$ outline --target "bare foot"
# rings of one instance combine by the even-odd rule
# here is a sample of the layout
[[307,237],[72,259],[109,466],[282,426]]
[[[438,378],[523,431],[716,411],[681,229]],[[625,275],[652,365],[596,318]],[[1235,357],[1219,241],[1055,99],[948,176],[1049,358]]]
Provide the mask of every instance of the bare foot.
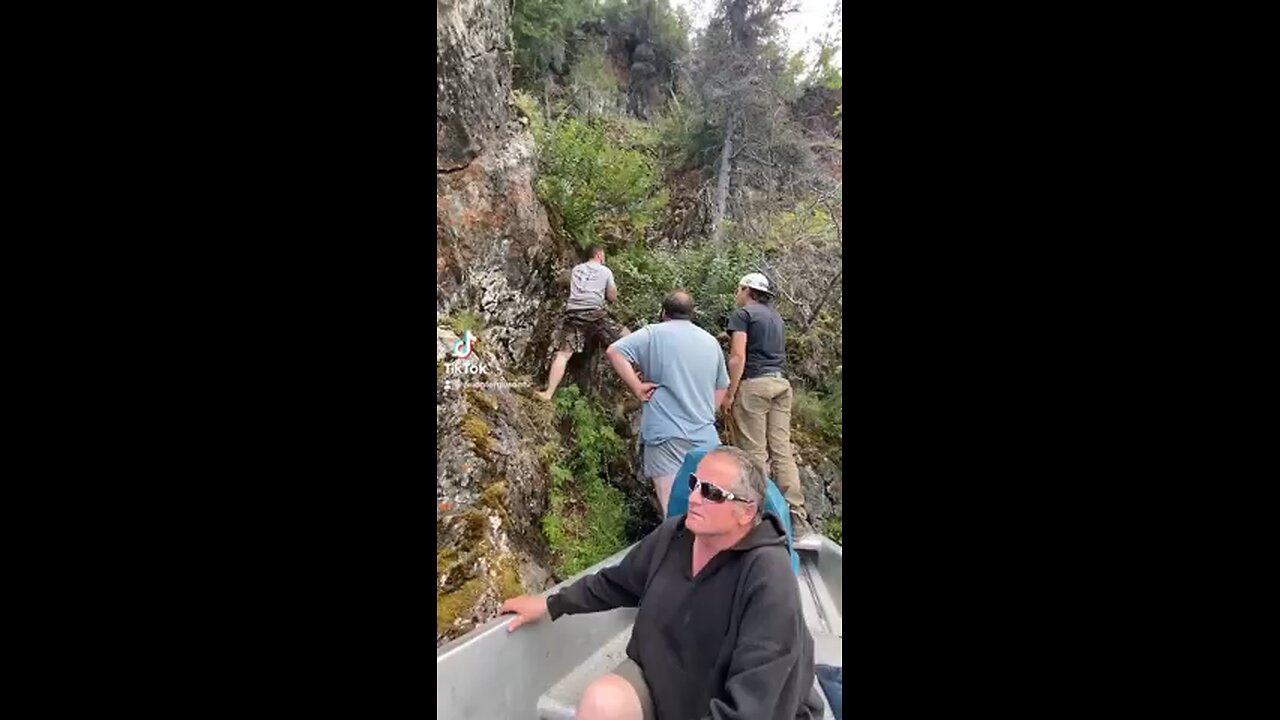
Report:
[[549,402],[552,398],[552,394],[545,391],[536,391],[532,394],[539,399],[543,400],[545,402]]

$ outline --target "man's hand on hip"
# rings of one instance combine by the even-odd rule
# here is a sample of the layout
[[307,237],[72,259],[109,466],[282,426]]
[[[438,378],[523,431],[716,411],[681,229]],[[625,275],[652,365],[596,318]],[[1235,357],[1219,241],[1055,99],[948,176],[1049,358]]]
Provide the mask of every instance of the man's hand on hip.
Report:
[[641,382],[631,390],[641,401],[646,402],[650,399],[653,393],[659,386],[659,384],[650,382]]

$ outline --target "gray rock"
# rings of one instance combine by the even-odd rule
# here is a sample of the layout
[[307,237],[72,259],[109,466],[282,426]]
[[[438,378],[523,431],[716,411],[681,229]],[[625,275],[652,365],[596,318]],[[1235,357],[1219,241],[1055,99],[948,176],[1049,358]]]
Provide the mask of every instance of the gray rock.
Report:
[[466,167],[490,146],[496,133],[508,120],[507,100],[511,89],[510,27],[511,3],[476,0],[437,0],[436,26],[437,30],[437,172],[453,171]]
[[802,487],[805,498],[806,511],[812,525],[816,528],[820,528],[822,523],[831,513],[831,504],[825,492],[825,484],[820,476],[809,465],[799,466],[799,473]]

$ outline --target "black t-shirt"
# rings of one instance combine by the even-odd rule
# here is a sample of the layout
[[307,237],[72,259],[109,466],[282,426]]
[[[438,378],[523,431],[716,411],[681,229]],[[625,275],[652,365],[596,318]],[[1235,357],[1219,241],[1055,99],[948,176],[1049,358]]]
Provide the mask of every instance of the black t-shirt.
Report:
[[752,303],[736,309],[729,315],[728,328],[730,332],[747,332],[746,361],[743,373],[743,379],[757,377],[767,372],[781,372],[786,361],[784,333],[784,323],[779,314],[770,306],[758,303]]

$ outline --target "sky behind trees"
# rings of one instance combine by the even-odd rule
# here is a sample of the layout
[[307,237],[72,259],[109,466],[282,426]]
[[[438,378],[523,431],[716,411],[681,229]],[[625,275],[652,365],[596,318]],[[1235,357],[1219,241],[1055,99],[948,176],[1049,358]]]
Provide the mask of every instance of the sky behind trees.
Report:
[[[782,24],[788,36],[787,44],[792,51],[805,50],[808,61],[816,60],[816,52],[814,48],[823,35],[829,31],[839,33],[839,27],[833,27],[832,13],[839,0],[794,0],[797,11],[786,16]],[[672,0],[672,6],[685,9],[693,20],[695,29],[701,29],[705,24],[714,5],[719,0]],[[835,66],[840,67],[840,58],[838,54],[833,60]]]

